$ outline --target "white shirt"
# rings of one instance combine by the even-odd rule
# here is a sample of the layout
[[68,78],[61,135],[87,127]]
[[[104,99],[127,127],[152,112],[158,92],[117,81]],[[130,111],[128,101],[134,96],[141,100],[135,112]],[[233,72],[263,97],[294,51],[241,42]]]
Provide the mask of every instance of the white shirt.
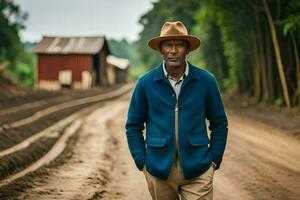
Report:
[[163,60],[163,68],[165,76],[166,76],[174,90],[176,94],[176,98],[178,99],[179,94],[181,86],[183,81],[186,76],[188,76],[189,70],[189,65],[187,61],[186,60],[186,65],[184,74],[180,77],[179,81],[175,81],[177,80],[169,74],[168,73],[165,66],[165,62]]

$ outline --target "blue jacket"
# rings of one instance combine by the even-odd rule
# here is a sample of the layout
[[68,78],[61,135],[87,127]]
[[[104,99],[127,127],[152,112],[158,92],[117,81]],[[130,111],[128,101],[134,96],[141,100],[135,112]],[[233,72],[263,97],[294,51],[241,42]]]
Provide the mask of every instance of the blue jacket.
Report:
[[[225,148],[228,129],[227,130],[228,123],[217,82],[215,76],[203,69],[197,68],[189,63],[189,74],[183,81],[178,99],[179,112],[178,115],[178,148],[179,156],[185,178],[190,179],[198,176],[205,172],[210,166],[213,160],[217,165],[217,169],[220,166]],[[174,90],[165,76],[163,70],[162,64],[138,79],[132,95],[127,117],[126,128],[127,139],[130,151],[138,169],[142,170],[144,165],[146,165],[147,171],[152,175],[164,180],[167,179],[174,159],[175,143],[175,116],[176,96]],[[209,121],[209,129],[211,133],[209,140],[206,127],[206,117]],[[146,140],[143,136],[144,124],[146,124]]]

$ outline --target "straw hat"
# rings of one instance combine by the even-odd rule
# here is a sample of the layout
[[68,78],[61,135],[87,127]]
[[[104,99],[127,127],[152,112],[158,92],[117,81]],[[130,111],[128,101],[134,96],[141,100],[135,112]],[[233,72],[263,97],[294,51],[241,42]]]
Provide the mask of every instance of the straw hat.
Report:
[[200,40],[199,38],[195,36],[189,35],[188,34],[187,30],[183,23],[179,21],[175,21],[177,22],[166,22],[162,27],[161,32],[159,37],[152,38],[148,43],[148,46],[153,49],[159,51],[159,45],[161,41],[168,40],[177,39],[184,40],[188,41],[190,45],[190,51],[192,51],[196,49],[200,46]]

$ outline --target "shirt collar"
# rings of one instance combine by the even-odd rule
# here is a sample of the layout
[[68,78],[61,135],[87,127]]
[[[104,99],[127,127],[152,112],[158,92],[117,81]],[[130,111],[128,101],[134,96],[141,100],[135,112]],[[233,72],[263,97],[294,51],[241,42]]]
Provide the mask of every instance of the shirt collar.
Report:
[[[189,63],[186,61],[185,60],[186,64],[185,71],[183,77],[184,78],[188,76],[189,72]],[[163,60],[163,68],[164,74],[166,78],[169,78],[170,76],[167,71],[165,66],[165,62]]]

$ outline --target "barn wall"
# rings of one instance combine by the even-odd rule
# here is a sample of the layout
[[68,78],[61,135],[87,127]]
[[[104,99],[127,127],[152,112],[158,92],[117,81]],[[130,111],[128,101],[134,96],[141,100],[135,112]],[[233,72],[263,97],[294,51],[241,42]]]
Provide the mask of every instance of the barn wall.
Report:
[[38,80],[58,80],[58,74],[60,70],[72,70],[72,81],[81,81],[81,73],[86,70],[92,73],[92,56],[90,55],[71,55],[39,54],[38,57]]

